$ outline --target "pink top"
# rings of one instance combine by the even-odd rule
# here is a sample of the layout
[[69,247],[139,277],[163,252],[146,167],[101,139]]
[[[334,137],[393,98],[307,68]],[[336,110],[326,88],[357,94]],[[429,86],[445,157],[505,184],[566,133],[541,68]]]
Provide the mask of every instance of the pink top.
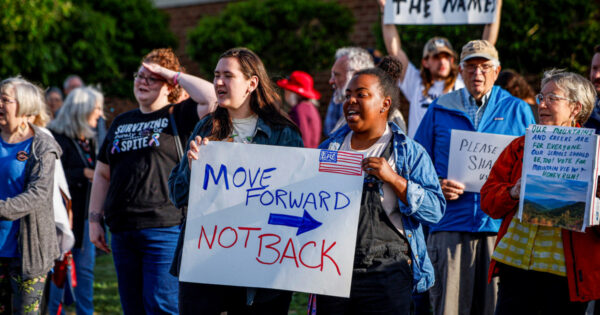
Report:
[[309,148],[317,148],[320,142],[322,128],[321,119],[318,111],[312,103],[308,101],[302,101],[292,108],[290,112],[290,117],[298,126],[301,132],[303,143],[304,141],[304,147]]

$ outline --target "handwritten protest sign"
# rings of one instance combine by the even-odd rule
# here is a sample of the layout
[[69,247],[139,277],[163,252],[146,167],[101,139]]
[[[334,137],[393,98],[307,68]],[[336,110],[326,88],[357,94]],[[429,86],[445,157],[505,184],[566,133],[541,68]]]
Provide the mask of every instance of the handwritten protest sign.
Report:
[[509,143],[516,137],[512,136],[459,130],[451,130],[451,137],[447,178],[463,183],[466,191],[479,193],[489,174],[494,163],[500,154]]
[[384,15],[384,24],[402,24],[406,25],[417,24],[425,25],[460,24],[488,24],[494,22],[496,6],[496,0],[387,0]]
[[180,280],[190,282],[279,289],[349,297],[363,178],[360,166],[362,155],[348,152],[216,142],[200,147],[200,159],[193,162]]
[[595,195],[598,172],[597,164],[598,156],[598,139],[594,129],[533,125],[527,130],[525,142],[518,217],[527,222],[540,225],[559,227],[572,230],[584,230],[586,226],[598,224],[598,214]]

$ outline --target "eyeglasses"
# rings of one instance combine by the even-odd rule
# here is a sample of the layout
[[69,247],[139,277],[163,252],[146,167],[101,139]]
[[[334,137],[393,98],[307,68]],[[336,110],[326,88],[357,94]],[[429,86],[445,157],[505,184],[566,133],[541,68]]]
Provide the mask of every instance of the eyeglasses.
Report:
[[16,99],[10,99],[5,97],[1,97],[0,100],[0,104],[4,105],[8,104],[12,104],[17,102]]
[[139,82],[145,82],[146,85],[153,85],[158,82],[166,82],[164,79],[160,78],[155,78],[147,76],[144,76],[136,72],[136,73],[133,74],[134,80],[138,81]]
[[466,70],[469,73],[475,73],[477,70],[478,69],[484,74],[492,70],[492,69],[496,67],[492,64],[482,64],[478,65],[474,64],[462,64],[462,68]]
[[536,102],[538,105],[543,102],[546,102],[546,104],[553,104],[559,101],[560,100],[566,100],[571,102],[575,102],[574,101],[568,98],[554,94],[555,93],[550,93],[545,96],[541,93],[536,95]]

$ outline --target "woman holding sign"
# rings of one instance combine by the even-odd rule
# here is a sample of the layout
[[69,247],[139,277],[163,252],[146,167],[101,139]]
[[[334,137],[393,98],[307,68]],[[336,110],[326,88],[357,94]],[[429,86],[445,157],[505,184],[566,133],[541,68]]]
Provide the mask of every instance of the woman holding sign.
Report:
[[[256,54],[245,48],[234,48],[222,54],[215,68],[213,84],[217,97],[218,107],[215,112],[207,116],[196,125],[187,153],[188,161],[181,161],[169,178],[170,197],[174,204],[180,207],[186,206],[188,201],[191,161],[198,159],[198,148],[210,141],[223,141],[300,147],[304,146],[297,127],[280,108],[281,100],[269,78],[262,62]],[[225,311],[246,314],[287,314],[292,292],[275,290],[179,282],[179,314],[219,314]],[[171,272],[178,275],[183,242],[185,235],[185,228],[181,232]]]
[[[600,298],[600,238],[596,227],[588,228],[584,234],[555,227],[540,226],[519,221],[514,215],[518,211],[520,194],[525,136],[516,139],[502,152],[492,169],[488,179],[481,190],[481,204],[483,211],[492,217],[504,219],[500,228],[490,267],[489,280],[494,276],[500,276],[496,314],[526,314],[537,313],[541,310],[543,314],[584,314],[587,306],[584,302]],[[577,74],[552,69],[544,74],[541,93],[535,97],[539,107],[539,123],[544,125],[580,127],[589,117],[593,108],[596,95],[593,85],[589,81]]]
[[434,224],[442,218],[445,202],[433,164],[423,148],[404,134],[396,124],[387,122],[389,113],[397,104],[395,82],[381,69],[372,68],[358,72],[350,82],[346,92],[346,100],[343,105],[344,114],[348,124],[337,131],[319,147],[332,150],[343,150],[361,153],[366,157],[361,164],[365,173],[350,298],[342,298],[318,295],[316,305],[318,314],[348,314],[352,313],[411,314],[412,291],[424,292],[433,285],[433,268],[427,253],[421,223]]

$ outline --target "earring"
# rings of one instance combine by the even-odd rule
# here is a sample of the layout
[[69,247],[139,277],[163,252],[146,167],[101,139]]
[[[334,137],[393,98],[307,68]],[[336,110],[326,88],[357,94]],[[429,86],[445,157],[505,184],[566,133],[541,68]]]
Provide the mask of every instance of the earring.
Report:
[[22,133],[23,132],[26,130],[27,126],[27,125],[23,120],[20,125],[19,126],[19,127]]
[[385,112],[385,108],[382,108],[380,111],[380,113],[384,113]]
[[576,122],[574,118],[571,122],[571,127],[576,127]]

